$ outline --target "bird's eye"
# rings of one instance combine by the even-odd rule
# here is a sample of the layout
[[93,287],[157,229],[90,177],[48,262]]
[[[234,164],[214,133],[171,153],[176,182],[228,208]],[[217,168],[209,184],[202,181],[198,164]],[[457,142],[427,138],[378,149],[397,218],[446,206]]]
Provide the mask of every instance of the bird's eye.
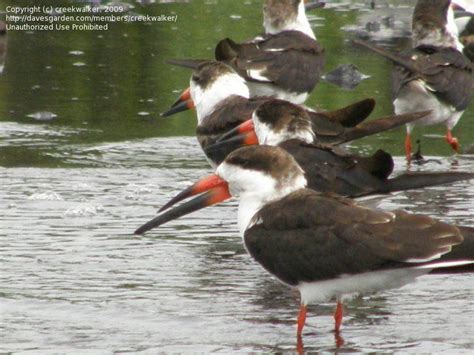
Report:
[[199,82],[200,81],[200,77],[197,75],[192,75],[192,80],[195,82]]

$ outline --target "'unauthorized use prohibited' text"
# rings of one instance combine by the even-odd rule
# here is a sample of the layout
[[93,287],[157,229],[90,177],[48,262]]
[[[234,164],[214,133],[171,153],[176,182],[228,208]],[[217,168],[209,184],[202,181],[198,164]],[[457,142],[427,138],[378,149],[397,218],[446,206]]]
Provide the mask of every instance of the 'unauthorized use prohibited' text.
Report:
[[11,6],[6,6],[6,27],[7,31],[108,31],[110,23],[159,22],[177,22],[178,15],[150,15],[132,14],[129,9],[122,5],[110,6],[99,6],[95,7],[87,5],[85,6],[69,6],[65,7],[47,6],[31,6],[27,7]]

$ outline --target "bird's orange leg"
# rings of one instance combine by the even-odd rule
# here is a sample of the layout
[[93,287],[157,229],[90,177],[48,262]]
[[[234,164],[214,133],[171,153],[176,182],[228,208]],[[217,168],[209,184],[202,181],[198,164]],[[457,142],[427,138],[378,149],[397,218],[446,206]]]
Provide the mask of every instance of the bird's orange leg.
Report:
[[337,306],[334,314],[335,326],[335,332],[339,332],[342,323],[343,315],[343,307],[342,302],[338,300],[337,302]]
[[411,139],[410,133],[408,133],[406,134],[405,143],[405,149],[406,159],[409,164],[411,161],[412,150]]
[[298,316],[297,323],[297,337],[301,337],[302,332],[305,324],[307,312],[307,306],[303,304],[301,304]]
[[453,136],[451,130],[448,129],[446,135],[446,140],[448,143],[452,148],[452,149],[458,153],[460,152],[460,145],[457,138]]
[[304,344],[301,336],[299,336],[297,337],[296,352],[300,355],[305,354]]

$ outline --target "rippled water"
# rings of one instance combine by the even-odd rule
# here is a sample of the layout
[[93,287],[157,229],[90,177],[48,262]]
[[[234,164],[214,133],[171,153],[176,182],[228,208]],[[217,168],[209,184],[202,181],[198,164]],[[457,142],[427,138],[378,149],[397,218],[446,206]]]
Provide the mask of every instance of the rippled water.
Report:
[[[197,351],[268,351],[295,350],[295,319],[298,306],[297,295],[275,281],[246,254],[236,230],[236,202],[209,208],[168,224],[142,238],[131,235],[135,228],[154,215],[156,209],[178,190],[207,173],[209,169],[193,137],[150,139],[92,146],[68,146],[63,158],[82,156],[97,167],[80,169],[0,168],[3,189],[0,193],[3,213],[1,228],[2,239],[0,347],[3,351],[27,351],[55,352],[81,350],[112,352]],[[343,332],[345,343],[341,349],[360,351],[440,351],[473,352],[474,340],[468,329],[472,329],[474,286],[471,275],[425,276],[402,289],[354,300],[348,303]],[[436,188],[399,194],[383,201],[383,208],[401,207],[472,226],[474,189],[467,181],[447,188]],[[312,307],[304,340],[306,350],[334,350],[332,303]],[[474,159],[467,156],[432,164],[430,170],[455,165],[462,169],[474,169]]]
[[[229,33],[246,39],[260,29],[259,1],[228,2],[227,15],[222,17],[221,1],[155,4],[155,13],[176,11],[184,18],[174,26],[118,26],[102,36],[81,34],[9,34],[4,71],[0,77],[0,280],[0,352],[36,353],[219,352],[296,351],[295,324],[299,296],[270,277],[245,251],[237,231],[235,201],[211,207],[165,225],[141,238],[132,234],[137,227],[155,215],[157,209],[175,193],[211,171],[192,133],[195,123],[192,112],[170,121],[157,118],[188,80],[189,73],[177,69],[163,70],[163,60],[174,56],[208,56],[209,44]],[[333,303],[311,306],[304,338],[305,351],[464,353],[474,352],[474,284],[472,275],[427,275],[401,289],[347,301],[342,337],[345,343],[337,349],[333,329]],[[341,55],[329,57],[328,70],[353,60],[372,77],[351,93],[322,82],[309,102],[329,109],[370,95],[378,98],[377,115],[391,113],[386,77],[391,67],[375,57],[350,49],[346,39],[353,34],[391,45],[406,40],[410,12],[409,1],[399,0],[393,9],[382,6],[375,12],[368,10],[368,1],[333,1],[329,8],[310,18],[326,48]],[[452,223],[474,226],[474,187],[471,181],[451,185],[401,193],[377,202],[385,209],[401,208],[434,216]],[[424,151],[430,160],[426,165],[410,167],[412,171],[474,171],[474,155],[447,156],[450,152],[441,141],[442,129],[432,129],[423,138]],[[354,143],[353,150],[368,154],[381,147],[395,154],[402,155],[403,129]],[[474,141],[472,108],[468,109],[457,129],[462,142],[468,145]],[[394,21],[381,21],[382,30],[373,30],[371,26],[387,15]],[[407,169],[400,155],[396,159],[396,173]],[[175,37],[173,44],[161,39]]]

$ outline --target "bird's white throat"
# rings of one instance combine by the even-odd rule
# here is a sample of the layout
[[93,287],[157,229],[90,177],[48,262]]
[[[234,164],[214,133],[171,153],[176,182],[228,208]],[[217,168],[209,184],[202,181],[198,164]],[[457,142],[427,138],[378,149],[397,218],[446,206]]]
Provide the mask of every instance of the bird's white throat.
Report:
[[253,216],[267,203],[278,200],[295,191],[306,187],[307,182],[302,171],[293,171],[288,177],[284,177],[279,181],[270,175],[264,172],[255,170],[244,169],[238,166],[228,164],[224,162],[216,169],[216,174],[228,181],[231,195],[240,198],[238,213],[238,225],[241,236],[250,227]]
[[236,74],[226,74],[216,79],[209,87],[203,88],[191,80],[190,84],[191,96],[196,108],[198,123],[199,126],[203,119],[213,112],[218,104],[223,100],[233,95],[243,96],[241,97],[249,98],[249,91],[244,79]]

